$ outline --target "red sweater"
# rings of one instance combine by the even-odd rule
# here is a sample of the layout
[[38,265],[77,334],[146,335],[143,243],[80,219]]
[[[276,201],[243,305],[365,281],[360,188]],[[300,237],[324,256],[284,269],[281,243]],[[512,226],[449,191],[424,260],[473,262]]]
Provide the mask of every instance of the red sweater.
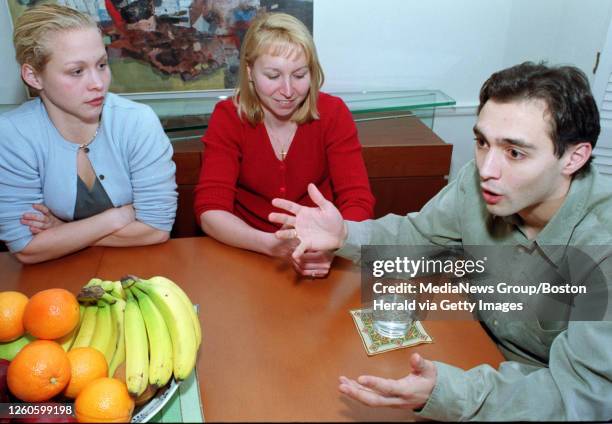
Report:
[[271,200],[276,197],[288,199],[303,205],[313,206],[307,192],[307,184],[314,183],[325,197],[333,202],[346,220],[359,221],[372,218],[375,200],[371,193],[355,125],[349,110],[341,99],[321,92],[318,101],[319,119],[299,125],[284,161],[280,161],[275,155],[263,122],[252,127],[246,120],[241,121],[231,99],[217,103],[209,122],[209,126],[202,140],[205,145],[204,157],[198,185],[195,190],[195,212],[198,222],[202,213],[208,210],[224,210],[234,214],[256,229],[268,232],[276,231],[279,226],[268,221],[268,214],[276,209],[271,204]]

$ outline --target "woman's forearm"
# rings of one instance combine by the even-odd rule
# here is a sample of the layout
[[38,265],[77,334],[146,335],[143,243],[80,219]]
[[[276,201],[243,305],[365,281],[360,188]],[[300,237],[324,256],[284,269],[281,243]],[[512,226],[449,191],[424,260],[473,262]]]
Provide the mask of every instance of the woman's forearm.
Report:
[[221,210],[210,210],[202,213],[201,217],[201,226],[203,231],[210,236],[226,244],[236,247],[250,250],[269,255],[273,255],[271,244],[274,238],[272,234],[255,229],[236,216],[229,212]]
[[98,246],[117,247],[139,246],[163,243],[169,239],[169,232],[160,230],[138,221],[134,221],[119,230],[112,233],[97,241],[94,245]]
[[24,249],[16,254],[17,259],[24,263],[36,263],[60,257],[92,245],[101,239],[121,229],[133,221],[134,217],[122,208],[113,208],[86,219],[65,223],[45,230],[36,235]]

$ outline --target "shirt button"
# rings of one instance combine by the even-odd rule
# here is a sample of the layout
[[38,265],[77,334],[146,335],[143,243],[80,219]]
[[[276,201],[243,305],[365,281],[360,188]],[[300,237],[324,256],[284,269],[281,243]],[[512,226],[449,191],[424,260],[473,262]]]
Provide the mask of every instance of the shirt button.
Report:
[[102,180],[106,179],[105,178],[105,177],[102,173],[100,176],[99,174],[99,179]]
[[280,193],[284,195],[286,193],[286,189],[285,187],[281,187],[280,189]]
[[280,169],[284,171],[285,170],[285,166],[284,162],[281,162],[280,167]]
[[498,320],[493,320],[493,324],[494,326],[498,326]]

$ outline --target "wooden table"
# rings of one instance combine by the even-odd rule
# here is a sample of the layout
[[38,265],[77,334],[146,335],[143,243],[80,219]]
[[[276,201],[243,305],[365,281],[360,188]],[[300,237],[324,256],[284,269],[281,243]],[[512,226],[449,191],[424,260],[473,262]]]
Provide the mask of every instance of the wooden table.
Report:
[[409,372],[408,359],[411,352],[418,352],[430,359],[443,361],[466,369],[485,362],[496,367],[503,358],[478,323],[471,321],[428,321],[423,324],[435,343],[367,357],[348,310],[360,307],[360,276],[358,267],[337,257],[331,276],[321,280],[299,279],[291,268],[267,257],[222,245],[209,237],[173,239],[163,245],[134,248],[90,248],[65,258],[37,265],[23,266],[7,253],[0,254],[2,290],[18,290],[30,295],[45,288],[64,287],[75,292],[91,278],[117,279],[129,273],[144,277],[163,275],[182,285],[194,303],[200,303],[203,340],[197,366],[205,418],[209,421],[377,421],[412,419],[408,411],[368,408],[344,397],[337,391],[338,375],[356,376],[366,373],[396,378]]

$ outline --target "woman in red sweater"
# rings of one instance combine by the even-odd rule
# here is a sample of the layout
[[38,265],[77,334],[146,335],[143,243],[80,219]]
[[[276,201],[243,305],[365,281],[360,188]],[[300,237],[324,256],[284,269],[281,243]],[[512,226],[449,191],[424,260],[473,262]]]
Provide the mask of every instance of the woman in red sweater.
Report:
[[273,197],[285,198],[304,205],[312,205],[307,192],[308,183],[314,183],[324,196],[336,205],[345,219],[359,221],[372,218],[374,205],[355,125],[348,109],[340,98],[320,92],[323,76],[311,35],[302,23],[290,15],[279,13],[260,16],[253,21],[242,43],[239,82],[233,98],[219,102],[216,106],[203,139],[205,150],[199,182],[195,190],[195,212],[202,228],[207,234],[227,244],[291,260],[297,272],[310,277],[322,277],[328,274],[334,256],[329,252],[309,252],[299,263],[290,258],[298,240],[278,240],[274,234],[278,226],[268,221],[268,215],[276,209],[270,204]]

